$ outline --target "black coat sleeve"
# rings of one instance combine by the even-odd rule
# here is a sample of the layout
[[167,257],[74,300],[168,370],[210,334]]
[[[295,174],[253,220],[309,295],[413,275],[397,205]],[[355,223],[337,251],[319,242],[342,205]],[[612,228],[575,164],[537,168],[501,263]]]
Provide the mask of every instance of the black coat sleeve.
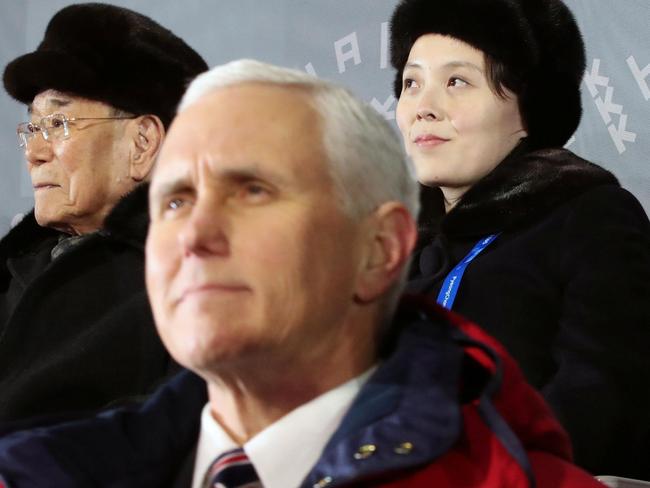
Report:
[[576,199],[565,223],[563,235],[556,247],[563,299],[559,333],[553,348],[559,370],[543,392],[573,439],[576,462],[587,469],[598,470],[597,474],[622,475],[650,479],[650,464],[646,461],[650,448],[650,297],[650,223],[638,201],[624,189],[612,186],[603,186],[590,191]]

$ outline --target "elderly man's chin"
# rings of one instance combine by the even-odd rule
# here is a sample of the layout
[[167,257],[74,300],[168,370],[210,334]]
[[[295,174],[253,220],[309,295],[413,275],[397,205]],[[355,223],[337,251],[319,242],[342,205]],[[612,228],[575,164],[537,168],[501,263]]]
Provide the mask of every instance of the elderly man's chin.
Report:
[[34,216],[38,224],[43,227],[57,227],[64,222],[67,214],[66,203],[65,199],[61,193],[61,188],[57,187],[52,189],[42,190],[35,192]]
[[247,317],[246,310],[248,306],[240,299],[236,300],[232,297],[228,300],[200,296],[200,299],[188,299],[162,310],[154,308],[154,315],[159,333],[166,347],[179,363],[191,369],[221,358],[225,359],[238,352],[254,333],[254,321]]
[[201,374],[213,373],[220,369],[226,369],[240,362],[256,350],[262,350],[263,337],[255,332],[252,326],[234,318],[226,319],[222,318],[218,320],[213,317],[212,319],[200,318],[174,323],[170,323],[163,329],[159,328],[159,332],[166,347],[177,362],[187,368]]

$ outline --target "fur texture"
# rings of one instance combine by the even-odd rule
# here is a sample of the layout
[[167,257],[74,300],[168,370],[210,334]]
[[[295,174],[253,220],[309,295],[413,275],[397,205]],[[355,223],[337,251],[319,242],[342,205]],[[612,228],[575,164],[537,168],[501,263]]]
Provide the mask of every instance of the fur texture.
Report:
[[524,81],[524,92],[519,95],[520,110],[526,122],[531,148],[562,147],[576,129],[581,117],[580,84],[585,67],[584,43],[574,17],[565,5],[559,0],[402,0],[394,12],[391,21],[391,63],[397,71],[394,86],[396,98],[401,94],[402,72],[413,44],[422,34],[435,33],[456,38],[480,50],[514,70]]
[[564,149],[552,148],[535,151],[521,156],[515,152],[466,193],[458,204],[445,218],[442,225],[446,232],[456,235],[491,232],[497,229],[507,229],[537,220],[558,206],[595,187],[603,185],[620,185],[612,173]]
[[172,119],[179,101],[189,81],[207,68],[205,60],[181,39],[149,18],[128,9],[100,3],[88,3],[69,6],[59,11],[49,22],[43,40],[35,51],[17,58],[6,67],[3,79],[6,91],[18,101],[29,104],[37,94],[47,89],[53,89],[90,99],[104,102],[114,107],[136,115],[157,114],[167,128]]
[[535,221],[555,208],[583,193],[601,185],[619,186],[617,179],[612,173],[564,149],[553,148],[529,151],[527,144],[522,143],[488,175],[470,189],[449,213],[445,214],[442,194],[439,188],[422,187],[422,201],[427,204],[419,216],[420,238],[421,245],[425,245],[440,231],[456,237],[476,237],[506,230]]

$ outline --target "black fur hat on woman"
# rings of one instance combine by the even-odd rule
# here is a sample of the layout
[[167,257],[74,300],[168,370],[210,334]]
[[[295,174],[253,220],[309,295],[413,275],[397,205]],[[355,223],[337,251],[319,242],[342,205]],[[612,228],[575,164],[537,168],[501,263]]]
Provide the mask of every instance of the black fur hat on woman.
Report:
[[128,9],[102,3],[85,3],[65,7],[53,16],[46,29],[44,38],[35,51],[19,57],[6,66],[3,79],[6,91],[18,101],[29,104],[38,93],[51,89],[102,102],[135,115],[151,114],[159,116],[165,126],[169,125],[187,85],[195,76],[207,69],[207,65],[200,55],[181,39],[148,17]]
[[411,47],[420,36],[431,33],[449,36],[460,40],[482,51],[495,60],[504,64],[522,80],[522,92],[518,93],[520,110],[526,123],[529,148],[559,147],[565,144],[578,126],[582,114],[580,92],[580,85],[585,67],[584,45],[579,29],[571,12],[561,0],[402,0],[395,9],[391,22],[391,63],[397,71],[394,88],[397,98],[401,92],[403,69],[407,61]]

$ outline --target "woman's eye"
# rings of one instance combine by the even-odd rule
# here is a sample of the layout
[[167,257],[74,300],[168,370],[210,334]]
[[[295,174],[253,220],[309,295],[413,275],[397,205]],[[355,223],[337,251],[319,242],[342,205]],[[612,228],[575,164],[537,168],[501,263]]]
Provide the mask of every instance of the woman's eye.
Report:
[[447,86],[454,87],[455,87],[465,86],[469,84],[464,80],[462,78],[456,77],[451,77],[448,81],[448,82]]
[[417,87],[417,84],[415,80],[408,78],[407,78],[403,80],[403,88],[404,90]]

